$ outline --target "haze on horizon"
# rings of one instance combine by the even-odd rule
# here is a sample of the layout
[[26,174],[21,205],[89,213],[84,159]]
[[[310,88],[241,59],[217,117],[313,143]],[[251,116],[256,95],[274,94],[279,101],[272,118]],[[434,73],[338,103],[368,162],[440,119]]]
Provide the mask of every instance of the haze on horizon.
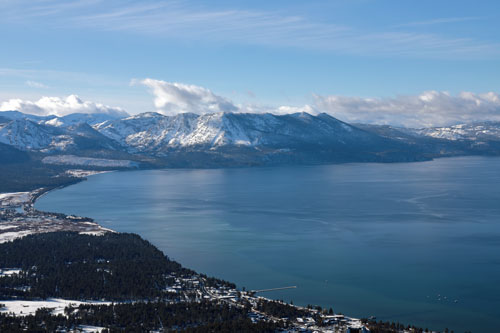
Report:
[[17,110],[28,113],[62,115],[75,112],[125,112],[132,114],[153,110],[170,116],[182,112],[270,112],[280,114],[304,111],[314,114],[324,112],[345,121],[416,127],[439,126],[487,120],[500,121],[500,37],[499,2],[482,0],[480,5],[464,1],[381,1],[367,0],[340,1],[275,1],[271,3],[264,1],[212,1],[208,3],[201,1],[56,1],[50,0],[20,1],[2,0],[0,28],[4,49],[0,54],[0,110]]

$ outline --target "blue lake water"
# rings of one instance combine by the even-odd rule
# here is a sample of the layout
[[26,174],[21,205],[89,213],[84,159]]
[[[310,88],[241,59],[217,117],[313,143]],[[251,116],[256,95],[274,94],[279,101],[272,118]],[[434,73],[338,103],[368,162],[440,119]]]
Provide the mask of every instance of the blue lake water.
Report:
[[352,316],[363,317],[374,315],[377,319],[403,322],[439,330],[449,327],[457,332],[495,330],[500,320],[500,158],[465,157],[406,164],[353,164],[318,166],[200,170],[163,170],[118,172],[91,176],[88,181],[46,194],[36,202],[37,209],[92,217],[102,225],[118,231],[138,233],[185,266],[207,274],[230,280],[250,290],[295,285],[299,288],[262,295],[302,304],[318,304]]

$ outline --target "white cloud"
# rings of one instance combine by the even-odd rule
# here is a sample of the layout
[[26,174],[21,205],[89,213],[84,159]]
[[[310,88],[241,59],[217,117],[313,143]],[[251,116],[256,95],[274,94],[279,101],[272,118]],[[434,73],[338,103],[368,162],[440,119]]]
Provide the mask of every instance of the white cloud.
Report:
[[127,113],[122,109],[118,107],[113,107],[89,101],[83,101],[76,95],[70,95],[64,99],[57,97],[43,97],[37,101],[31,101],[19,99],[11,99],[0,104],[0,111],[5,111],[14,110],[29,114],[40,115],[53,115],[62,116],[73,113],[101,113],[121,115],[125,116]]
[[262,113],[287,114],[301,112],[307,112],[313,114],[318,113],[311,105],[297,106],[285,106],[273,107],[268,105],[254,104],[237,104],[227,98],[215,94],[210,90],[204,87],[179,83],[175,83],[147,78],[142,80],[132,80],[130,84],[134,85],[139,84],[147,86],[151,91],[154,96],[154,104],[158,112],[167,115],[173,115],[188,112],[199,114],[218,112],[253,113]]
[[48,86],[39,82],[31,80],[29,80],[25,82],[26,85],[30,87],[35,88],[47,89],[48,87]]
[[131,84],[141,84],[150,88],[154,96],[154,104],[158,111],[167,115],[173,115],[178,113],[189,112],[200,114],[214,112],[237,112],[239,108],[228,99],[217,95],[208,89],[200,86],[169,82],[147,78],[143,80],[132,80]]
[[179,83],[173,83],[149,78],[142,80],[132,80],[131,84],[141,84],[150,88],[154,96],[154,103],[157,111],[167,115],[174,115],[178,113],[191,112],[199,114],[215,112],[233,112],[287,114],[301,112],[316,114],[323,112],[327,113],[341,120],[351,123],[387,124],[398,126],[421,128],[422,127],[441,126],[482,121],[500,121],[500,94],[493,92],[479,94],[468,92],[462,92],[455,97],[447,92],[429,91],[413,96],[399,96],[392,98],[374,98],[352,97],[332,95],[326,96],[314,95],[314,103],[301,106],[273,106],[258,104],[237,104],[229,99],[215,94],[207,88]]
[[393,98],[370,98],[335,96],[315,96],[315,102],[314,107],[319,111],[328,113],[335,117],[348,122],[387,124],[410,127],[418,127],[441,126],[479,121],[500,121],[500,94],[492,92],[481,94],[463,92],[455,96],[446,92],[428,91],[416,96],[400,96]]

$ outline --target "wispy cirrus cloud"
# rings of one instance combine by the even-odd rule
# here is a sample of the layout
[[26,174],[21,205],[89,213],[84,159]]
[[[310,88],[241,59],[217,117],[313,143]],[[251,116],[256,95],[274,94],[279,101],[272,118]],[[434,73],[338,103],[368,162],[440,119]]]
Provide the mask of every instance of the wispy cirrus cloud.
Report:
[[[113,86],[126,86],[127,82],[112,78],[103,74],[67,71],[47,69],[37,69],[15,68],[0,68],[0,77],[11,79],[12,78],[25,80],[25,85],[32,87],[37,87],[37,83],[39,85],[41,80],[51,80],[59,82],[76,82],[94,85]],[[48,85],[42,84],[44,86],[48,87]]]
[[447,17],[421,21],[409,22],[396,25],[395,27],[411,27],[426,26],[430,26],[440,24],[446,24],[464,22],[471,21],[475,21],[483,19],[483,17],[479,17],[475,16],[473,17]]
[[[62,3],[57,1],[48,0],[25,2],[21,5],[5,6],[2,10],[8,13],[7,19],[25,20],[31,18],[50,17],[54,26],[129,32],[154,35],[163,38],[171,38],[209,43],[218,42],[325,50],[346,54],[424,57],[479,58],[500,56],[500,48],[498,43],[457,36],[445,36],[435,33],[403,32],[399,29],[369,31],[350,26],[320,21],[300,15],[285,15],[281,12],[234,9],[215,9],[211,7],[193,4],[187,1],[145,1],[139,2],[103,1],[67,1]],[[427,21],[410,23],[406,25],[429,25],[477,19],[473,17],[466,18],[444,18]]]
[[81,10],[100,3],[103,1],[99,0],[75,0],[65,1],[43,0],[30,0],[10,1],[0,1],[0,8],[3,15],[3,19],[11,21],[17,21],[35,18],[41,18],[49,16],[63,15],[76,10]]
[[49,88],[48,86],[42,83],[35,81],[31,80],[27,80],[25,83],[28,87],[41,89],[45,89]]
[[436,34],[394,31],[371,32],[359,30],[353,27],[332,23],[320,22],[301,16],[285,16],[280,13],[242,10],[213,10],[188,6],[183,2],[134,5],[129,7],[111,8],[104,13],[87,15],[73,18],[78,24],[91,27],[98,27],[105,30],[122,30],[203,41],[215,41],[262,45],[318,49],[349,54],[367,54],[427,57],[436,57],[451,56],[455,57],[480,56],[495,54],[500,56],[500,45],[466,38],[441,36]]

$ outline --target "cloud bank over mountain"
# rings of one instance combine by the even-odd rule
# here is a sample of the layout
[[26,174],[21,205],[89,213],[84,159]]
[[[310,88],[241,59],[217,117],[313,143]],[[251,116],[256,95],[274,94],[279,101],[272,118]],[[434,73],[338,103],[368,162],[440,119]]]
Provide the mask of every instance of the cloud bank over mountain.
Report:
[[313,114],[318,114],[315,108],[309,105],[299,106],[281,106],[275,107],[267,105],[251,104],[238,104],[227,98],[217,95],[207,88],[190,84],[186,84],[146,78],[141,80],[132,79],[131,84],[134,85],[140,84],[149,88],[154,97],[154,103],[157,112],[167,115],[172,115],[188,112],[198,114],[202,114],[218,112],[253,113],[262,113],[287,114],[301,112],[307,112]]
[[406,127],[417,127],[443,126],[480,121],[500,121],[500,94],[493,92],[479,94],[468,92],[462,92],[455,96],[447,92],[433,91],[426,91],[419,95],[399,96],[392,98],[374,98],[352,97],[333,95],[314,95],[311,105],[295,106],[284,105],[278,106],[238,104],[227,98],[217,95],[210,90],[200,86],[169,82],[147,78],[142,80],[133,80],[132,84],[141,84],[150,88],[154,98],[154,104],[158,111],[166,115],[173,115],[178,113],[189,112],[200,114],[216,112],[237,112],[286,114],[300,112],[307,112],[313,114],[324,112],[347,122],[352,122],[376,124],[387,124]]
[[[300,106],[282,105],[274,106],[262,104],[239,104],[228,98],[218,95],[207,88],[191,84],[171,82],[149,78],[131,81],[131,85],[143,85],[152,92],[155,111],[170,116],[186,112],[200,114],[222,112],[287,114],[301,112],[306,112],[315,115],[323,112],[349,123],[359,123],[388,125],[417,128],[452,125],[485,121],[500,121],[500,95],[495,92],[480,93],[464,92],[454,95],[447,92],[427,91],[417,95],[398,96],[389,98],[370,98],[333,95],[313,95],[311,103]],[[0,103],[0,111],[14,110],[36,115],[53,115],[62,116],[73,113],[101,113],[124,117],[128,115],[123,109],[81,99],[76,95],[70,95],[65,98],[55,97],[43,97],[36,101],[13,99]]]
[[328,96],[315,96],[314,108],[348,122],[383,124],[387,124],[408,127],[417,127],[444,126],[463,123],[468,123],[480,121],[500,121],[500,94],[492,92],[477,94],[470,92],[462,92],[455,96],[446,92],[428,91],[416,96],[400,96],[393,98],[372,98],[348,97],[332,95]]
[[150,89],[154,96],[154,104],[158,111],[166,115],[174,115],[180,113],[190,112],[200,114],[215,112],[235,112],[240,109],[228,99],[217,95],[208,89],[200,86],[169,82],[147,78],[143,80],[132,80],[132,84],[141,84],[146,86]]
[[36,101],[31,101],[19,99],[11,99],[0,104],[0,111],[9,111],[14,110],[29,114],[42,116],[49,115],[63,116],[74,113],[101,113],[122,116],[126,116],[128,115],[122,108],[109,106],[99,103],[88,101],[84,101],[76,95],[70,95],[65,98],[55,97],[43,97]]

